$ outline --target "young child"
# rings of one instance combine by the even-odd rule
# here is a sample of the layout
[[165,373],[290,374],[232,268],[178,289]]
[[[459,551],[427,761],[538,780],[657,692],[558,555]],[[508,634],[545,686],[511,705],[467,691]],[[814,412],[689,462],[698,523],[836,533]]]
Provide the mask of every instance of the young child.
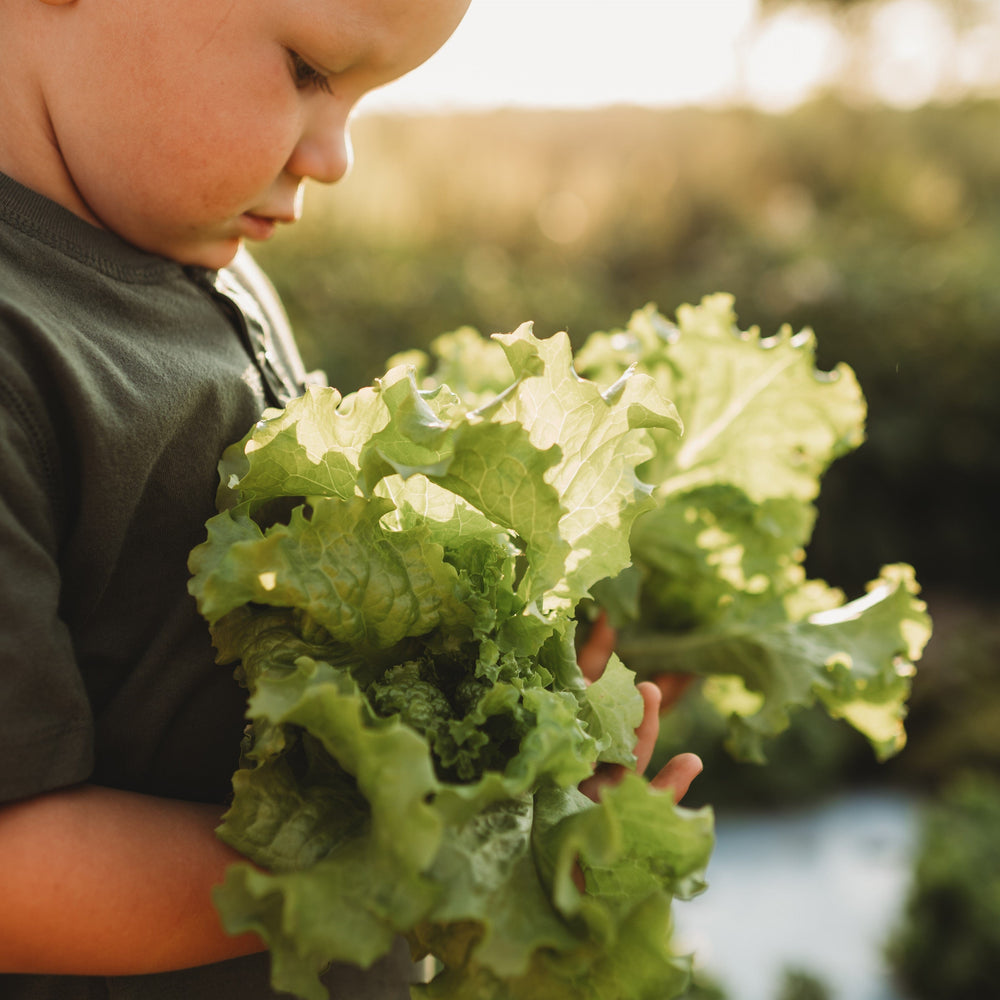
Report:
[[[186,591],[186,559],[214,508],[217,458],[261,413],[301,392],[307,377],[274,293],[240,245],[299,217],[304,179],[335,183],[351,166],[346,117],[361,96],[423,62],[454,31],[467,0],[0,0],[0,602],[0,994],[3,998],[243,1000],[270,997],[267,958],[256,936],[228,937],[219,925],[209,894],[236,855],[214,836],[237,761],[245,698],[228,671],[215,666],[207,630]],[[404,1000],[413,969],[404,946],[368,971],[337,965],[326,976],[334,998]],[[645,684],[647,707],[639,755],[644,765],[656,734],[658,691]],[[683,758],[654,780],[681,795],[699,766]]]

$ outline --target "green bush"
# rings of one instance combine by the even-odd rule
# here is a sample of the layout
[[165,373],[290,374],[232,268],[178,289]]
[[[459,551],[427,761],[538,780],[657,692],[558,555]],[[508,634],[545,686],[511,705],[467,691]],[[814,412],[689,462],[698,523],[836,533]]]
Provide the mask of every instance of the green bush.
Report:
[[786,968],[777,1000],[829,1000],[830,994],[824,982],[814,975],[804,970]]
[[978,1000],[995,995],[1000,978],[1000,781],[990,773],[969,773],[951,786],[926,816],[904,920],[888,947],[889,956],[900,982],[915,1000]]
[[910,741],[902,754],[888,765],[893,777],[929,790],[943,785],[960,769],[1000,772],[1000,653],[1000,629],[994,601],[957,600],[941,594],[931,601],[935,632],[920,663],[912,695],[907,726]]

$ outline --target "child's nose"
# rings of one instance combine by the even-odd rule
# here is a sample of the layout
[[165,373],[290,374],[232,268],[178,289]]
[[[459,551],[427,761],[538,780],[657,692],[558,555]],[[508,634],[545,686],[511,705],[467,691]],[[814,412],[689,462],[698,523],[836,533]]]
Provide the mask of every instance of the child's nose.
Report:
[[349,171],[353,161],[353,150],[347,123],[342,121],[332,125],[310,129],[299,140],[286,166],[287,171],[295,176],[311,179],[326,184],[332,184],[342,179]]

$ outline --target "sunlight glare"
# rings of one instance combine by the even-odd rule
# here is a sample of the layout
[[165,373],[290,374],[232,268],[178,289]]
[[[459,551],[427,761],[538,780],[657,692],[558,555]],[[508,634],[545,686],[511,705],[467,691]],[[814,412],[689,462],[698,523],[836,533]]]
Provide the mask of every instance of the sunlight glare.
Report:
[[981,24],[958,35],[942,0],[885,0],[868,8],[867,30],[860,36],[839,30],[826,5],[794,3],[775,12],[761,7],[760,0],[473,0],[465,19],[443,49],[417,70],[366,99],[361,110],[441,112],[516,107],[574,109],[627,103],[649,107],[720,106],[747,103],[776,113],[788,110],[826,89],[847,85],[848,91],[909,109],[938,96],[996,92],[1000,84],[1000,0],[976,0]]
[[948,80],[947,75],[952,67],[951,56],[955,46],[954,31],[945,11],[932,0],[893,0],[876,13],[873,22],[873,45],[876,57],[872,60],[872,89],[877,97],[890,105],[903,108],[915,107],[930,99]]
[[624,103],[671,105],[720,102],[732,97],[739,77],[732,53],[757,12],[758,0],[474,0],[465,19],[446,46],[426,64],[365,101],[364,110],[413,110],[432,107],[441,110],[503,106],[578,107]]
[[960,41],[956,57],[956,73],[959,86],[987,92],[1000,90],[1000,22],[981,24]]
[[782,111],[792,108],[818,89],[836,79],[845,58],[844,43],[825,17],[815,12],[793,8],[766,21],[750,43],[745,61],[744,94],[750,102],[769,111]]

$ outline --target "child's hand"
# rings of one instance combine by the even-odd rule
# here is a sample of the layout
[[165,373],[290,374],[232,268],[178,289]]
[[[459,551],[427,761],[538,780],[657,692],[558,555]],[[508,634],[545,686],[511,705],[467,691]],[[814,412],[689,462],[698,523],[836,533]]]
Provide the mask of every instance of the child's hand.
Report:
[[[659,731],[659,717],[676,703],[694,678],[690,675],[676,674],[662,674],[650,681],[642,681],[636,686],[644,700],[644,716],[637,730],[636,759],[636,773],[644,773],[654,751]],[[615,646],[616,634],[603,613],[595,622],[586,642],[579,651],[578,662],[588,682],[596,681],[600,677]],[[654,787],[671,790],[676,803],[682,799],[694,778],[702,771],[702,762],[694,753],[683,753],[672,758],[650,782]],[[595,801],[599,799],[601,790],[605,785],[618,783],[625,772],[621,766],[601,766],[590,779],[581,782],[580,789]]]

